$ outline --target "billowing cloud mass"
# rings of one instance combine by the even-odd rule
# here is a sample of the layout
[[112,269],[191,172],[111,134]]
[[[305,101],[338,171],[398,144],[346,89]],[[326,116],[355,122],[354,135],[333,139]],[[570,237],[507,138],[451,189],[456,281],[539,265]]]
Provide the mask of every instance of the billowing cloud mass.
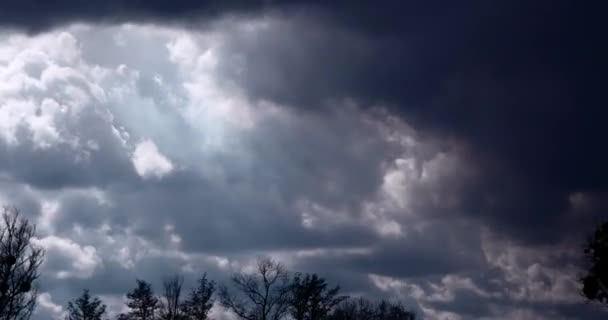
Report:
[[[140,277],[157,285],[164,275],[181,272],[190,280],[205,272],[220,282],[234,271],[247,270],[258,256],[267,255],[284,262],[291,270],[316,272],[341,285],[347,294],[401,299],[425,319],[604,319],[606,312],[584,302],[578,292],[580,249],[586,233],[606,215],[608,184],[601,71],[598,11],[565,1],[517,1],[414,5],[392,0],[382,5],[344,1],[171,1],[101,1],[84,4],[78,1],[9,1],[0,5],[0,203],[18,206],[38,227],[37,244],[47,249],[36,319],[64,319],[66,302],[86,287],[103,298],[112,314],[123,311],[124,295]],[[229,316],[217,305],[212,312],[219,320]]]

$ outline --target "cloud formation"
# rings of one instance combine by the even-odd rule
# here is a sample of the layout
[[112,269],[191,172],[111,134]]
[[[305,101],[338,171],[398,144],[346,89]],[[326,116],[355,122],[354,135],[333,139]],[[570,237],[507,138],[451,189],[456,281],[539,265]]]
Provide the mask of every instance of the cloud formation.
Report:
[[160,153],[156,145],[151,140],[146,140],[137,144],[133,153],[132,160],[136,171],[141,177],[146,178],[152,177],[161,178],[173,170],[173,166],[169,159]]
[[550,9],[541,4],[493,3],[462,6],[405,6],[391,1],[373,17],[367,5],[348,5],[346,1],[307,4],[291,1],[257,4],[177,1],[171,8],[152,1],[140,7],[123,1],[96,2],[86,8],[68,0],[54,4],[36,4],[47,11],[28,10],[22,2],[7,2],[0,19],[7,26],[40,33],[30,35],[9,29],[0,34],[0,201],[20,206],[39,225],[39,243],[48,250],[38,316],[62,318],[62,305],[85,287],[102,295],[112,310],[120,310],[121,297],[139,276],[157,283],[162,275],[182,270],[189,279],[206,270],[219,281],[232,271],[247,270],[258,254],[274,256],[294,270],[318,272],[341,284],[348,293],[400,297],[429,319],[601,319],[606,314],[582,303],[576,292],[578,249],[584,231],[604,215],[607,174],[601,129],[604,113],[597,107],[603,101],[596,81],[594,44],[577,37],[588,28],[563,24],[567,13],[578,19],[580,12],[559,1]]

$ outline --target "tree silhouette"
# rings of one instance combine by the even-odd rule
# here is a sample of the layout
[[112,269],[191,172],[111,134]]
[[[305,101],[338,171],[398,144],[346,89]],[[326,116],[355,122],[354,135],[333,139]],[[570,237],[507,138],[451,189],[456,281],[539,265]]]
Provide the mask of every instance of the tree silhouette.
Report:
[[0,319],[13,320],[11,319],[22,320],[29,319],[34,309],[37,296],[37,291],[34,286],[35,281],[39,278],[38,270],[43,260],[44,250],[32,242],[36,230],[34,225],[30,224],[28,220],[20,218],[20,213],[18,209],[13,207],[4,207],[0,227]]
[[185,318],[183,311],[184,309],[180,300],[181,298],[181,292],[183,284],[183,277],[176,275],[166,279],[163,282],[164,293],[160,304],[161,305],[160,312],[160,319],[165,320],[181,320]]
[[595,301],[608,306],[608,221],[598,227],[589,239],[587,244],[584,249],[584,253],[588,263],[588,268],[587,272],[580,280],[583,286],[581,291],[585,297],[591,301]]
[[91,297],[88,289],[84,289],[81,296],[69,302],[67,307],[68,313],[66,320],[102,320],[102,319],[106,312],[106,305],[102,303],[100,299],[96,297]]
[[207,279],[207,275],[205,273],[197,282],[197,286],[192,289],[188,298],[184,303],[184,307],[186,315],[186,319],[191,320],[206,320],[209,312],[213,305],[214,300],[212,298],[215,291],[215,282]]
[[378,303],[362,298],[354,300],[346,300],[337,305],[332,315],[327,318],[331,320],[415,320],[416,316],[414,312],[408,311],[401,303],[393,303],[383,300]]
[[374,312],[374,307],[372,303],[365,299],[361,298],[355,300],[347,300],[337,305],[334,312],[330,318],[333,320],[373,320]]
[[340,290],[339,285],[329,289],[325,279],[319,277],[315,274],[308,274],[304,275],[296,273],[290,286],[291,295],[289,302],[289,311],[294,320],[318,320],[325,319],[330,313],[335,306],[347,298],[346,296],[337,296]]
[[289,283],[288,274],[283,265],[269,258],[262,258],[258,260],[256,273],[252,274],[235,274],[232,278],[232,284],[237,293],[233,293],[226,286],[221,286],[219,294],[222,305],[226,308],[233,311],[236,315],[243,319],[250,320],[279,320],[286,314],[289,301]]
[[415,313],[406,309],[401,303],[393,303],[383,300],[376,306],[376,318],[384,320],[415,320]]
[[127,315],[129,320],[152,320],[155,318],[159,303],[157,298],[155,297],[151,286],[148,282],[137,279],[137,287],[127,294],[127,305],[130,310]]

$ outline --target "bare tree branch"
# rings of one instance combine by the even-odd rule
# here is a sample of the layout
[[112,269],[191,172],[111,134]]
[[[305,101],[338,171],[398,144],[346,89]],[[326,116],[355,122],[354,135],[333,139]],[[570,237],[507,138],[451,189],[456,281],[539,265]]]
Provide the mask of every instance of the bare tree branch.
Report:
[[277,320],[281,318],[286,314],[287,310],[289,290],[288,285],[288,274],[283,265],[268,258],[260,258],[257,262],[257,271],[253,274],[235,274],[232,278],[232,284],[237,293],[231,292],[227,287],[223,286],[220,289],[220,299],[223,306],[228,309],[233,311],[239,317],[246,320]]
[[160,315],[162,320],[180,320],[184,318],[183,309],[180,299],[183,282],[183,277],[177,275],[168,278],[163,281],[163,286],[164,290],[162,299],[161,300],[161,306]]
[[30,224],[28,220],[20,218],[20,213],[18,209],[13,207],[4,207],[0,227],[0,319],[13,320],[25,320],[30,318],[35,306],[37,295],[37,291],[34,285],[39,276],[38,270],[43,260],[44,250],[32,242],[36,230],[34,225]]

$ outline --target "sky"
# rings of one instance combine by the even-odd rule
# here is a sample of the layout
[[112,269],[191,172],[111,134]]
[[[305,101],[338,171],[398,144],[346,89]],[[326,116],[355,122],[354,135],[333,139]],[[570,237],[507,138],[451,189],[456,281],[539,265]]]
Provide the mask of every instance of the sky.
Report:
[[[583,242],[594,226],[607,217],[608,169],[605,97],[605,22],[596,3],[558,0],[524,1],[271,1],[151,0],[147,1],[7,0],[0,3],[0,203],[17,206],[38,227],[35,243],[46,249],[35,319],[63,319],[66,303],[86,288],[103,299],[112,316],[124,310],[124,294],[134,287],[136,278],[148,280],[158,288],[163,277],[180,271],[188,282],[205,272],[222,283],[234,272],[249,272],[259,256],[270,256],[294,271],[317,272],[352,296],[398,299],[428,320],[553,319],[606,319],[606,309],[586,302],[579,293]],[[217,305],[212,314],[218,320],[232,317]]]

